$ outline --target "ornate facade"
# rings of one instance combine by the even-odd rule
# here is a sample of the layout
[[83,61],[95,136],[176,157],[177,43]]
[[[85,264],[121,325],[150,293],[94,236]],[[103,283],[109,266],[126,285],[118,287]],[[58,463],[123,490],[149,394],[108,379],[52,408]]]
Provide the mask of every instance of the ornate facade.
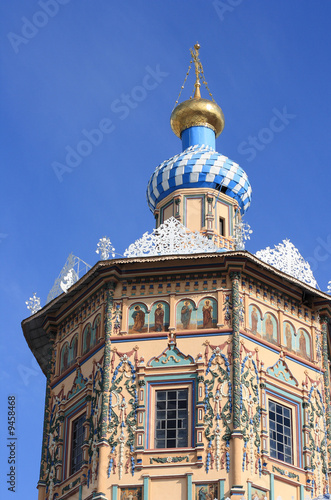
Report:
[[243,496],[248,500],[305,499],[328,493],[331,437],[330,386],[328,332],[331,305],[330,296],[244,251],[236,249],[235,227],[250,204],[251,190],[246,174],[237,164],[214,151],[214,143],[224,124],[223,114],[217,104],[200,97],[200,78],[202,71],[197,48],[192,52],[197,74],[195,97],[174,109],[171,128],[182,138],[184,152],[158,166],[148,185],[148,200],[157,222],[153,237],[145,237],[127,250],[126,258],[100,261],[71,287],[23,322],[25,337],[47,378],[42,452],[38,499],[189,500],[239,498]]

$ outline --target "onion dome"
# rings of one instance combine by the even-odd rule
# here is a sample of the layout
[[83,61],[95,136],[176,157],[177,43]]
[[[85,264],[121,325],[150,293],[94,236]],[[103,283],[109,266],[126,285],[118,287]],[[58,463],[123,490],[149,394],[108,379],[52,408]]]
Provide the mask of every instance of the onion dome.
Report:
[[153,212],[158,202],[177,189],[206,187],[218,190],[227,195],[237,200],[242,214],[248,209],[251,199],[251,187],[246,174],[240,166],[225,156],[218,153],[211,146],[197,144],[187,148],[181,153],[165,161],[158,166],[149,181],[147,189],[147,198],[148,204],[152,212]]
[[[182,152],[159,165],[150,178],[147,189],[147,200],[152,213],[160,201],[176,190],[190,188],[208,188],[217,190],[237,200],[242,215],[248,208],[251,201],[251,187],[246,174],[240,166],[225,156],[215,151],[215,140],[221,133],[224,127],[224,116],[222,111],[215,101],[201,98],[200,89],[200,77],[206,86],[209,93],[212,98],[206,83],[202,66],[198,56],[200,47],[197,43],[191,53],[195,67],[196,79],[194,97],[177,105],[172,112],[170,121],[172,130],[182,141]],[[188,70],[185,81],[188,75]]]

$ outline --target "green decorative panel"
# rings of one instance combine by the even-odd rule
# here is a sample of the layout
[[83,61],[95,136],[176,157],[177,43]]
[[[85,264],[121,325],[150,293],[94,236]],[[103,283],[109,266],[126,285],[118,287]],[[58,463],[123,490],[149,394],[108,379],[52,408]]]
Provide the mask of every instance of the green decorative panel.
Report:
[[208,443],[207,453],[205,467],[207,472],[215,467],[217,471],[224,468],[229,473],[230,467],[229,442],[231,435],[230,427],[232,415],[232,388],[230,366],[229,359],[231,355],[231,344],[227,342],[219,346],[213,346],[206,340],[205,358],[206,368],[204,383],[205,391],[204,406],[205,414],[204,419],[205,429],[204,433]]

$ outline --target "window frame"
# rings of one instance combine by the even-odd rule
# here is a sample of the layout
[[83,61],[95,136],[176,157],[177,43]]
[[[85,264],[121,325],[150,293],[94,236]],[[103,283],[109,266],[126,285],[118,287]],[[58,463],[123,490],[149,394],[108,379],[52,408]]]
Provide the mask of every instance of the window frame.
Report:
[[[71,427],[70,446],[70,450],[69,471],[69,476],[70,476],[78,472],[84,464],[84,451],[83,447],[85,439],[86,429],[85,425],[86,419],[86,413],[84,412],[71,421]],[[81,439],[81,443],[74,448],[74,425],[84,417],[84,418],[79,428],[83,430],[79,438]],[[74,450],[78,449],[79,447],[82,457],[79,466],[73,470]]]
[[[268,455],[271,460],[284,465],[296,467],[302,467],[303,461],[303,433],[302,435],[303,415],[302,400],[294,395],[290,395],[286,396],[281,394],[270,387],[266,389],[265,405],[267,421],[267,439]],[[275,402],[275,403],[287,408],[291,411],[291,421],[292,429],[291,427],[292,445],[292,464],[271,456],[270,449],[270,431],[269,408],[269,401]]]
[[[62,481],[66,480],[70,477],[78,473],[85,464],[84,455],[84,444],[86,440],[86,432],[87,410],[85,402],[82,404],[76,405],[75,407],[68,410],[65,415],[65,420],[64,437],[65,439],[63,451],[63,458]],[[73,423],[83,416],[85,414],[85,421],[83,424],[84,429],[82,445],[81,446],[82,450],[83,458],[81,465],[75,472],[72,472],[71,461],[72,463],[72,455],[73,433]]]
[[[153,417],[149,419],[147,428],[146,443],[146,450],[154,450],[160,452],[170,452],[182,449],[190,449],[194,448],[195,420],[195,406],[193,403],[195,400],[195,379],[188,379],[180,381],[170,380],[160,382],[156,381],[152,381],[148,382],[148,396],[147,413]],[[156,437],[156,392],[164,390],[165,391],[178,390],[186,388],[188,392],[187,405],[187,446],[183,446],[171,448],[156,448],[155,435]]]
[[[189,438],[188,434],[189,422],[189,418],[188,414],[189,410],[189,401],[188,388],[173,388],[157,389],[155,391],[155,410],[154,448],[159,449],[163,449],[187,447]],[[185,436],[179,437],[180,430],[186,431]],[[181,404],[181,401],[185,401],[185,408],[180,408]],[[175,442],[175,446],[168,446],[169,441]],[[157,436],[160,432],[164,433],[164,438]],[[180,393],[185,393],[185,398],[180,398]],[[185,412],[185,416],[179,416],[179,412]],[[165,446],[160,446],[158,445],[164,440]],[[165,414],[164,418],[158,416],[159,413]],[[164,408],[158,408],[158,405],[162,405],[164,402]],[[169,434],[174,432],[176,434],[172,438]],[[179,444],[180,440],[185,441],[185,444]],[[180,424],[184,421],[185,422],[183,426]],[[168,408],[171,404],[172,408]],[[169,416],[171,412],[173,416]],[[161,427],[163,423],[165,427]],[[175,394],[175,397],[170,397]],[[164,395],[164,397],[159,396]]]
[[[270,457],[281,461],[285,463],[290,465],[294,465],[294,451],[293,446],[294,442],[293,429],[293,413],[292,408],[270,398],[268,401],[268,410],[269,432],[269,451]],[[286,460],[286,455],[289,455],[285,451],[286,446],[290,449],[290,461]],[[277,435],[281,433],[281,434],[284,439],[283,444],[277,439]],[[271,420],[270,413],[275,413],[275,420]],[[271,456],[272,449],[276,452],[277,456]],[[275,411],[271,411],[270,405],[275,405]],[[286,435],[284,431],[287,427],[289,430],[289,435]],[[276,446],[275,448],[271,446],[271,441],[274,441]],[[283,445],[284,449],[282,453],[278,448]],[[271,429],[271,422],[274,422],[274,429]],[[290,440],[289,444],[285,442],[286,437]],[[290,421],[290,424],[284,423],[285,419]],[[271,434],[273,432],[275,433],[275,437],[273,440]],[[279,457],[279,454],[285,455],[283,459]],[[282,412],[277,411],[280,406],[282,408]],[[289,417],[285,415],[285,411],[289,412]],[[282,428],[282,431],[279,429]]]

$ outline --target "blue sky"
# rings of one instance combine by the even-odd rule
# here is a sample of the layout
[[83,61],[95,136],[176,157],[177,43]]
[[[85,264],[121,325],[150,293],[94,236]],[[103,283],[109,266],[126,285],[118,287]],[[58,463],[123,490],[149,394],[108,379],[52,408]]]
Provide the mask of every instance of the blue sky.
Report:
[[[253,253],[288,237],[310,261],[320,288],[325,291],[331,276],[331,230],[329,220],[331,174],[329,144],[331,104],[330,88],[331,4],[322,0],[268,0],[181,1],[135,0],[123,2],[104,0],[12,0],[1,4],[1,151],[0,248],[2,267],[0,278],[2,332],[1,339],[1,429],[6,429],[6,402],[8,395],[14,393],[17,399],[17,498],[36,499],[42,433],[45,380],[25,342],[19,322],[29,314],[24,303],[36,291],[43,304],[70,251],[93,266],[97,260],[96,246],[100,237],[108,235],[119,254],[146,231],[152,231],[154,221],[146,202],[145,191],[150,176],[157,165],[181,150],[181,143],[170,130],[169,119],[189,64],[189,49],[198,40],[201,45],[200,55],[210,89],[225,115],[225,128],[217,143],[217,150],[240,164],[247,173],[253,189],[252,204],[245,217],[254,232],[246,248]],[[7,453],[2,433],[0,452],[1,498],[12,498],[4,483],[4,473],[8,472]],[[93,135],[94,145],[81,144],[95,128],[103,131]],[[182,97],[187,98],[193,87],[193,71]],[[83,156],[73,158],[77,146]]]

